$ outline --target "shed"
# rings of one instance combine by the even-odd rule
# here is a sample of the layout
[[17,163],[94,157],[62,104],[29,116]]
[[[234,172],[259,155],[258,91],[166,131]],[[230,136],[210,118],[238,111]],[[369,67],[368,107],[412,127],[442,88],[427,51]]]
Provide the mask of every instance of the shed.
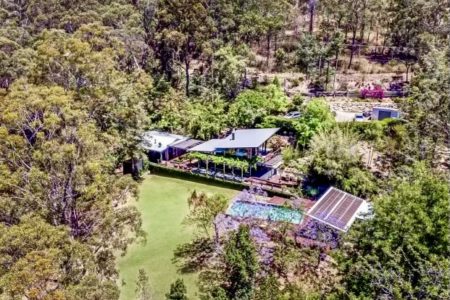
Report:
[[168,148],[173,144],[177,143],[190,139],[184,136],[158,131],[153,130],[145,132],[142,136],[142,141],[140,145],[144,150],[148,151],[150,160],[168,160],[174,156],[174,153]]
[[373,120],[382,120],[388,118],[400,118],[400,112],[398,109],[387,107],[375,107],[372,109],[372,113],[371,116]]

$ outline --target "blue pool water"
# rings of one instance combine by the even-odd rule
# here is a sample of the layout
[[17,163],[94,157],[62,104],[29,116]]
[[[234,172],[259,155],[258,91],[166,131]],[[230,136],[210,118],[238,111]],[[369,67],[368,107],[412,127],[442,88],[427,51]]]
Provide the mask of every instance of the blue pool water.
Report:
[[228,214],[239,217],[250,217],[262,219],[272,221],[281,221],[299,224],[302,218],[302,215],[299,211],[284,207],[268,204],[255,203],[242,201],[238,201],[240,200],[234,202],[228,210]]

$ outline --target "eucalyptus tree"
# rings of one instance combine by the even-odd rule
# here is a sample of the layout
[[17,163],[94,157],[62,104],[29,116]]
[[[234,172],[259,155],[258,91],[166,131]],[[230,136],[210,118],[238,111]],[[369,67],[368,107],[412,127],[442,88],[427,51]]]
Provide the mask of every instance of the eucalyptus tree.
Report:
[[[12,225],[21,223],[27,215],[38,215],[49,224],[56,227],[65,228],[70,238],[79,242],[86,246],[92,259],[93,272],[87,272],[113,289],[118,289],[115,284],[116,274],[114,254],[125,249],[138,236],[142,236],[140,215],[134,207],[126,205],[129,199],[136,196],[136,183],[128,177],[117,177],[111,174],[114,164],[110,157],[112,146],[106,143],[108,138],[75,97],[74,92],[58,86],[46,86],[30,84],[23,79],[14,83],[6,96],[0,102],[0,178],[0,223],[5,224],[4,231],[13,230]],[[45,257],[56,268],[60,261],[60,256]],[[106,292],[103,297],[115,300],[118,296],[117,290],[114,295]],[[69,282],[61,281],[60,286],[69,288]],[[31,266],[27,271],[34,272]],[[19,294],[25,296],[25,290]],[[95,285],[90,287],[96,290]]]
[[256,287],[256,283],[258,272],[260,268],[258,263],[256,247],[250,235],[250,228],[246,225],[241,225],[235,232],[231,232],[224,243],[223,250],[220,256],[220,264],[212,272],[204,271],[200,276],[206,289],[202,295],[202,299],[253,299]]
[[211,64],[210,70],[212,85],[218,88],[221,93],[226,97],[230,99],[234,99],[241,89],[245,79],[249,50],[245,47],[234,48],[230,45],[221,48],[213,54],[213,60]]
[[418,153],[418,158],[427,160],[435,164],[437,157],[437,149],[444,146],[445,142],[449,140],[450,132],[449,133],[450,99],[449,94],[447,93],[450,82],[448,74],[448,47],[441,50],[433,49],[425,56],[421,60],[421,67],[411,86],[411,97],[404,107],[409,115],[409,131],[415,142],[415,149]]
[[189,96],[190,79],[191,63],[193,59],[199,58],[203,51],[209,47],[208,42],[215,27],[214,22],[210,15],[208,8],[208,2],[204,0],[189,0],[175,1],[163,0],[158,3],[158,8],[155,16],[157,24],[155,29],[156,33],[155,37],[156,39],[155,52],[160,62],[160,68],[162,73],[166,75],[170,82],[175,70],[174,64],[183,63],[185,79],[185,93]]
[[410,168],[403,168],[390,182],[385,192],[373,201],[374,210],[371,218],[353,226],[338,257],[343,283],[341,293],[344,297],[367,298],[381,298],[444,299],[450,296],[449,281],[449,255],[448,198],[449,190],[447,177],[426,167],[424,163],[419,163]]
[[94,297],[98,299],[118,299],[119,291],[113,280],[98,276],[98,266],[94,255],[87,245],[72,238],[69,231],[63,226],[53,226],[37,215],[26,215],[18,223],[6,225],[0,222],[0,256],[3,263],[0,269],[0,290],[3,296],[9,299],[20,299],[24,297],[31,299],[36,299],[36,295],[50,299],[89,299]]

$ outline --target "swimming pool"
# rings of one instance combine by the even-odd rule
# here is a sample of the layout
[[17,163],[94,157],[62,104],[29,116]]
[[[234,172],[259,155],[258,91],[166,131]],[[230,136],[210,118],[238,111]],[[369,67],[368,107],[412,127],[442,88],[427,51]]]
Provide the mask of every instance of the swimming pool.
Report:
[[302,218],[302,213],[296,210],[280,206],[273,205],[269,204],[257,203],[236,200],[228,209],[228,214],[233,216],[240,217],[250,217],[262,219],[272,221],[279,221],[288,222],[292,223],[299,224]]

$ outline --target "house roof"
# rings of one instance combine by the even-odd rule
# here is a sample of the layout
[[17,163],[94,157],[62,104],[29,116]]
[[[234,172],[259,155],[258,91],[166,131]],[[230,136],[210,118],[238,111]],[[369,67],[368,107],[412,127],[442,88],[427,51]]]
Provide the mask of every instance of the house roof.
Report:
[[399,109],[391,107],[383,107],[377,106],[372,108],[374,109],[372,110],[381,110],[388,111],[399,112]]
[[177,142],[176,142],[170,145],[170,147],[185,150],[187,150],[202,143],[203,143],[203,141],[195,139],[186,139],[188,140],[184,140]]
[[249,148],[255,148],[260,146],[277,132],[280,128],[266,128],[262,129],[242,129],[236,130],[232,133],[226,137],[222,139],[213,139],[192,148],[188,151],[207,152],[213,152],[219,149],[226,149]]
[[188,137],[183,136],[169,133],[165,132],[155,131],[146,131],[142,136],[141,147],[148,151],[162,152],[166,150],[170,145],[189,139]]
[[338,230],[346,232],[353,223],[355,219],[367,206],[367,202],[362,199],[335,188],[331,186],[309,210],[308,209],[307,215]]

